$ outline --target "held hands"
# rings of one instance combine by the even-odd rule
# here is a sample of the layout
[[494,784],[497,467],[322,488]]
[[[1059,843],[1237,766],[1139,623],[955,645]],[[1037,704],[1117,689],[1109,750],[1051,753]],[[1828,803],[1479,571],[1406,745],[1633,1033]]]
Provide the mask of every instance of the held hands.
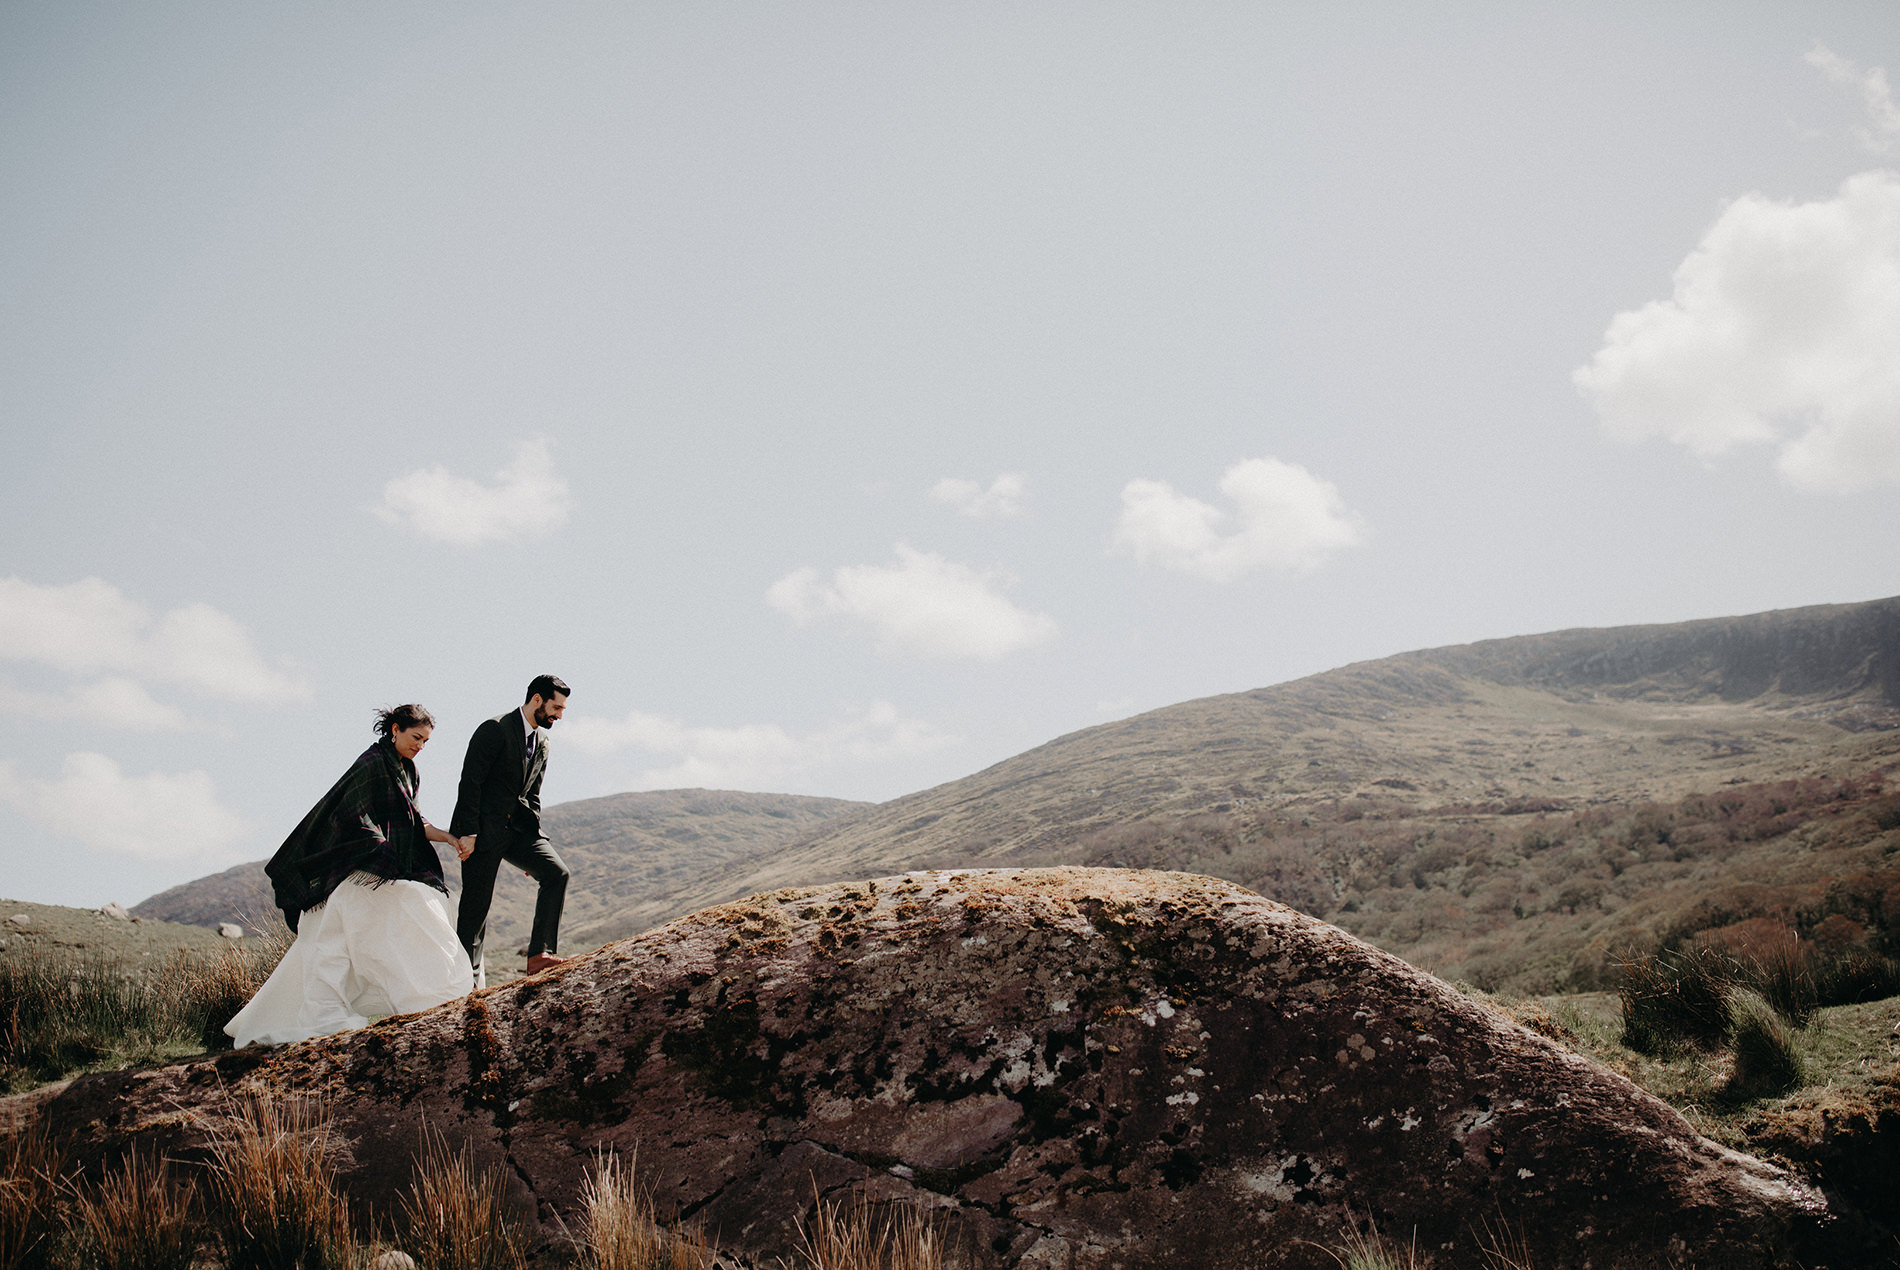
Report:
[[476,834],[470,834],[459,838],[452,838],[459,860],[466,861],[473,852],[476,841]]

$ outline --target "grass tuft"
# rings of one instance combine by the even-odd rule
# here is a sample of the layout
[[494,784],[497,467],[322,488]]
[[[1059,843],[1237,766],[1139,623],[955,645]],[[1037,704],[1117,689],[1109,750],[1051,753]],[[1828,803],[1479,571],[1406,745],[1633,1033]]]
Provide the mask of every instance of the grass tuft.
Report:
[[637,1182],[635,1159],[623,1165],[617,1156],[603,1151],[582,1186],[584,1217],[582,1260],[583,1270],[713,1270],[715,1257],[702,1232],[696,1227],[663,1230],[657,1220],[650,1192]]
[[907,1206],[881,1213],[860,1196],[845,1204],[829,1204],[817,1199],[811,1224],[799,1219],[800,1255],[810,1270],[941,1270],[948,1263],[945,1239],[923,1212]]
[[235,1120],[215,1139],[210,1181],[212,1216],[229,1270],[346,1270],[353,1258],[355,1241],[346,1199],[337,1191],[329,1161],[328,1123],[321,1105],[313,1101],[283,1101],[262,1097],[245,1100]]
[[68,1219],[73,1261],[92,1270],[190,1270],[203,1236],[197,1187],[190,1177],[174,1175],[169,1161],[132,1152],[117,1169],[109,1170],[97,1187],[73,1186]]
[[1803,1084],[1806,1075],[1793,1030],[1765,999],[1752,992],[1737,989],[1729,997],[1734,1065],[1725,1090],[1732,1097],[1755,1098],[1786,1092]]
[[42,1126],[37,1125],[14,1139],[0,1154],[0,1216],[0,1270],[39,1270],[48,1264],[60,1228],[57,1211],[65,1165]]
[[1356,1226],[1348,1227],[1344,1242],[1336,1247],[1321,1247],[1345,1270],[1425,1270],[1430,1259],[1421,1257],[1416,1245],[1416,1235],[1410,1244],[1402,1245],[1382,1234],[1369,1219],[1363,1231]]
[[163,1005],[173,1035],[195,1040],[207,1050],[230,1049],[233,1040],[222,1029],[248,1003],[287,951],[293,936],[281,926],[274,935],[241,951],[233,948],[213,957],[179,955],[173,958],[164,982],[176,986]]
[[1728,952],[1714,947],[1693,947],[1633,958],[1622,964],[1623,1044],[1642,1054],[1667,1054],[1688,1045],[1703,1049],[1717,1048],[1727,1036],[1729,1020],[1726,1002],[1728,987],[1740,978],[1740,966]]
[[1851,949],[1823,959],[1814,968],[1817,1001],[1824,1005],[1847,1005],[1882,1000],[1900,994],[1900,959],[1860,949]]
[[468,1145],[452,1153],[441,1133],[425,1128],[414,1182],[400,1204],[405,1227],[404,1247],[422,1270],[519,1270],[526,1265],[528,1239],[505,1212],[506,1178],[500,1167],[477,1168]]
[[1514,1227],[1500,1216],[1495,1226],[1488,1217],[1483,1223],[1479,1249],[1484,1258],[1484,1270],[1534,1270],[1529,1246],[1520,1228]]

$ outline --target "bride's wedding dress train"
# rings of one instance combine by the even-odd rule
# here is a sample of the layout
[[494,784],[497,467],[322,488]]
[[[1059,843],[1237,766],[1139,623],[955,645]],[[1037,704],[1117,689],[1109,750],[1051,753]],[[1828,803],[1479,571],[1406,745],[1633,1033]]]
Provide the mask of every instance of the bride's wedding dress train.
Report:
[[359,871],[337,886],[326,902],[301,913],[297,938],[256,996],[224,1027],[238,1048],[251,1044],[279,1045],[363,1026],[380,1017],[426,1009],[467,994],[474,985],[474,977],[440,891],[417,880],[384,881]]

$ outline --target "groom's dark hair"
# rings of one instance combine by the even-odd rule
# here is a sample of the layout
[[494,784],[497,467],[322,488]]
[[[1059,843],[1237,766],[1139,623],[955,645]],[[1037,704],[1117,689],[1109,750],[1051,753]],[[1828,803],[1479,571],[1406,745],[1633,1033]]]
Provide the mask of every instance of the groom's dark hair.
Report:
[[568,685],[558,677],[552,675],[544,674],[534,678],[528,686],[524,699],[524,703],[538,695],[545,701],[551,701],[555,695],[568,696],[571,690]]

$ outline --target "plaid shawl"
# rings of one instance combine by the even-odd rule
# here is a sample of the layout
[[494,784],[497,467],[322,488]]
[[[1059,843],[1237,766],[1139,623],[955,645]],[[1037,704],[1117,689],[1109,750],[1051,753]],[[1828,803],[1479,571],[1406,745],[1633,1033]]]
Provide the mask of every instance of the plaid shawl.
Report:
[[327,900],[333,889],[354,872],[366,872],[383,881],[414,880],[448,893],[440,862],[425,833],[425,822],[413,801],[420,783],[414,763],[400,756],[390,741],[383,738],[364,752],[290,835],[265,867],[274,887],[275,901],[294,932],[301,912]]

